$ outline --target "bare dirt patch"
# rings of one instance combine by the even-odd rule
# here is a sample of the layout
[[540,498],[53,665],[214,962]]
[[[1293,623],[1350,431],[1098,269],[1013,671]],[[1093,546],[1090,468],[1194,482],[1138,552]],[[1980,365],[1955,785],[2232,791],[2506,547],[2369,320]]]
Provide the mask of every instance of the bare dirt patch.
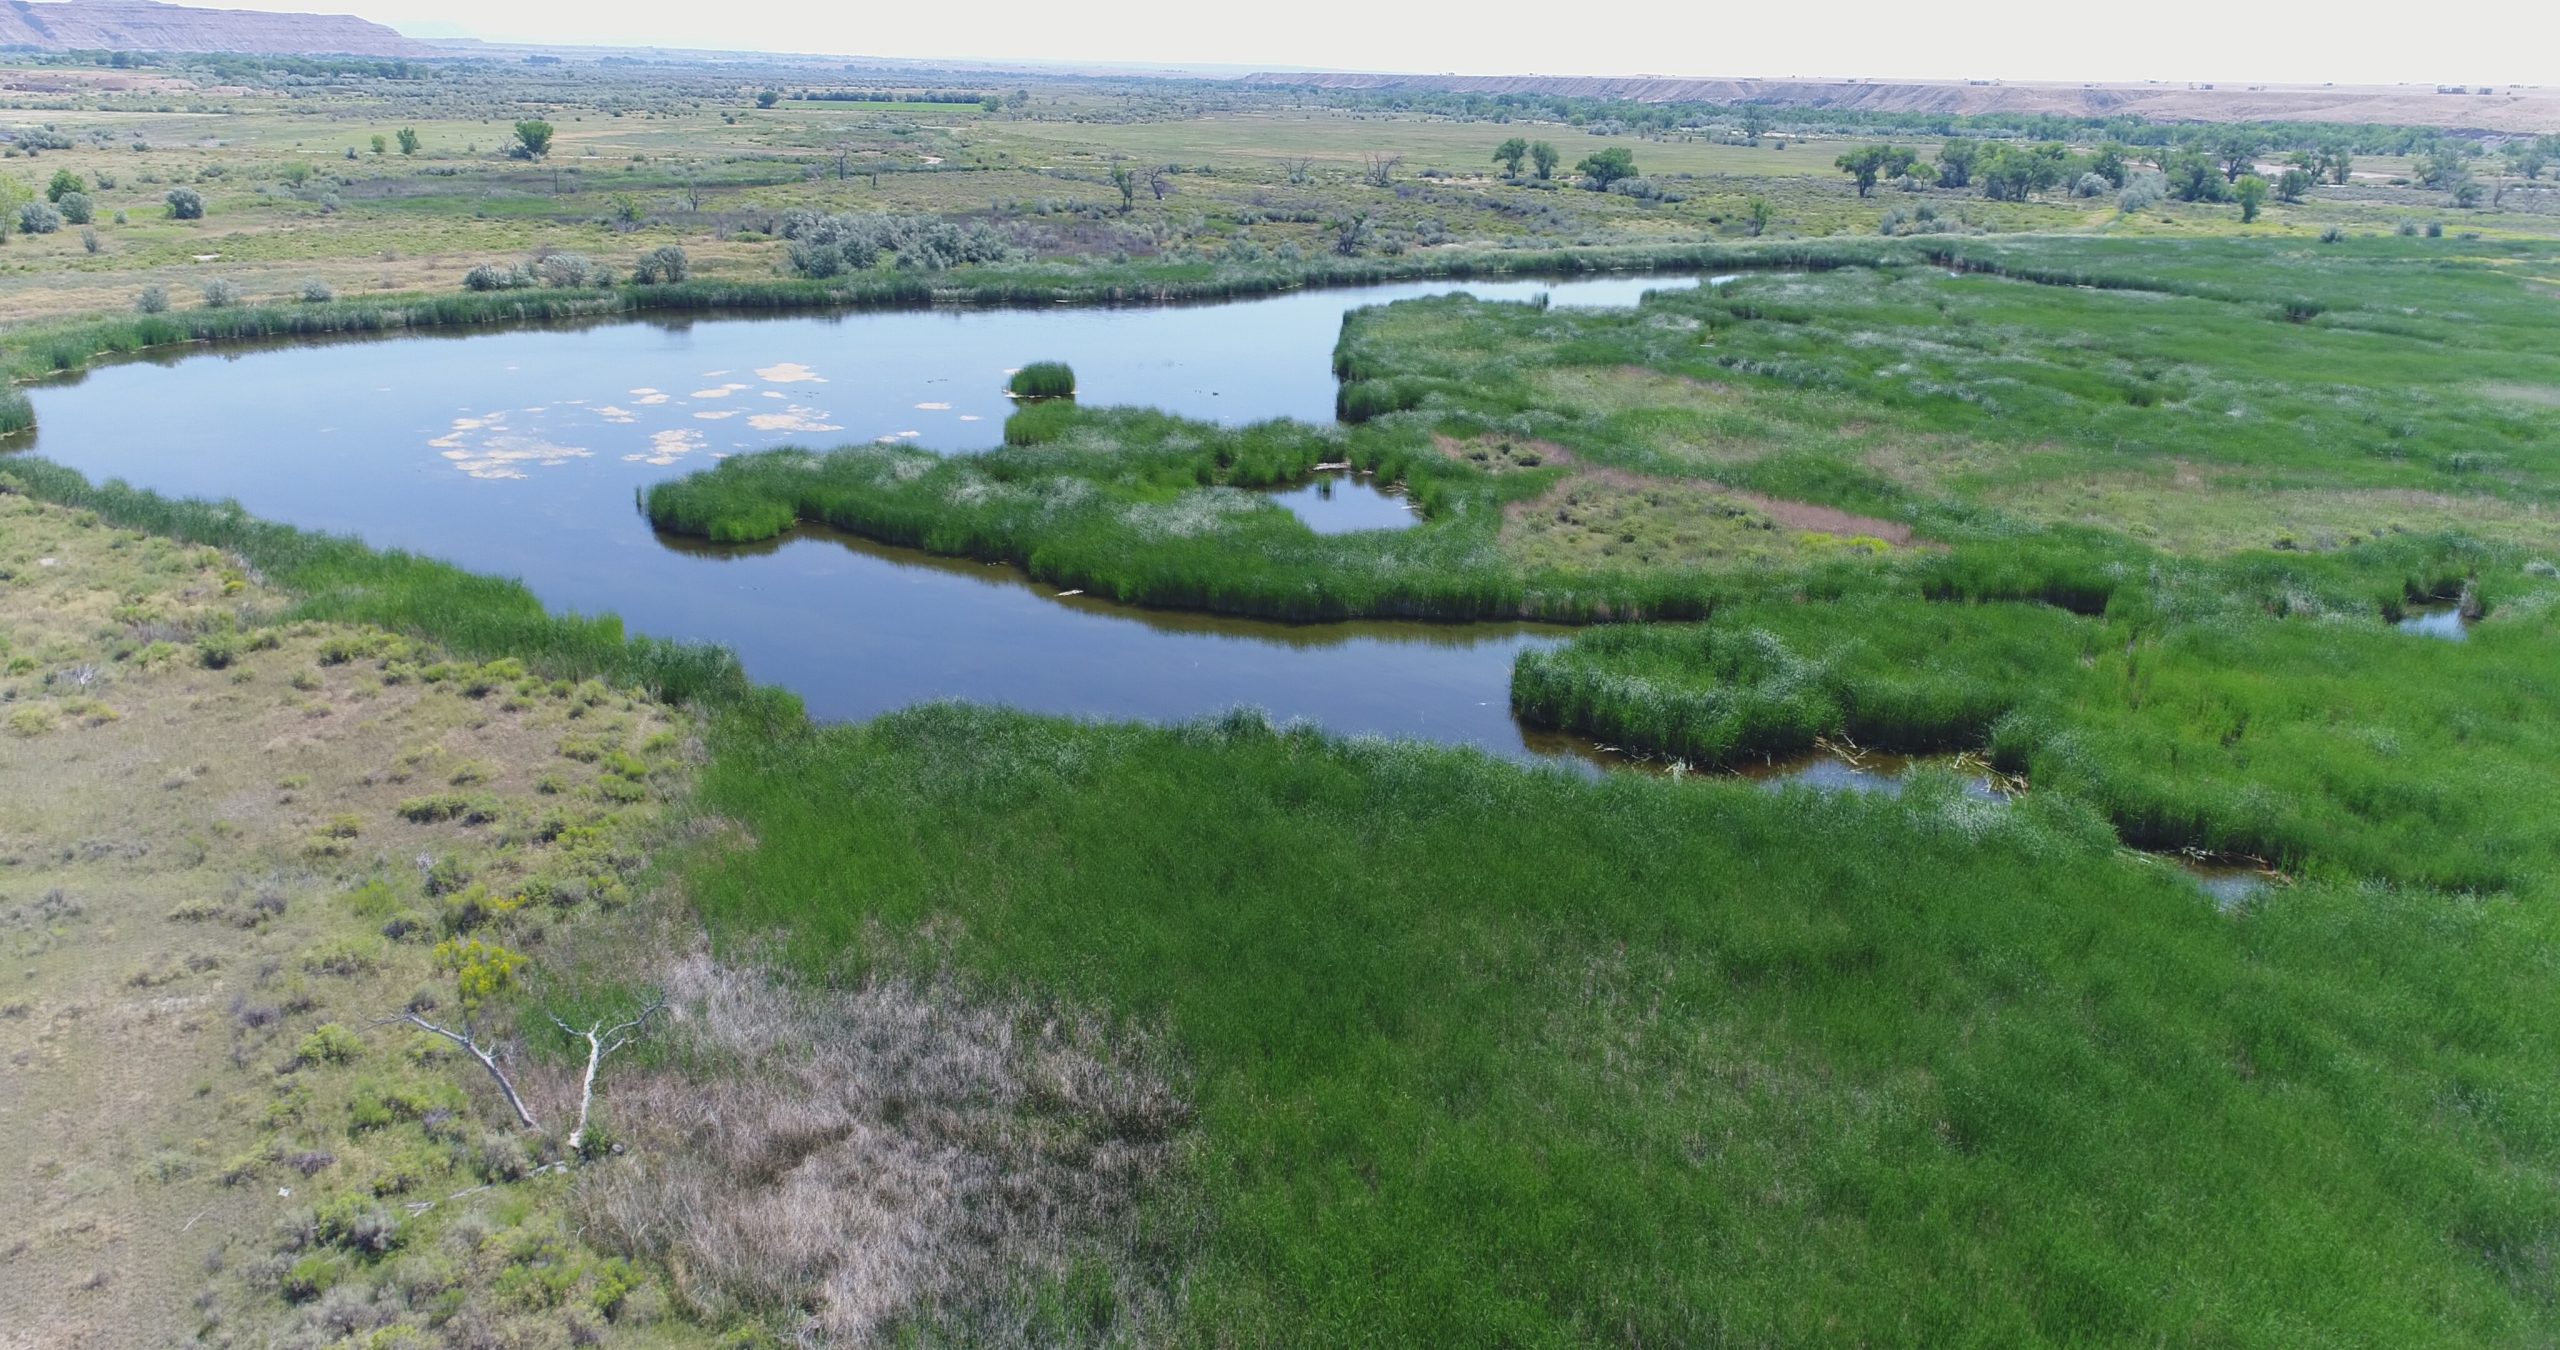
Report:
[[1650,479],[1608,468],[1582,471],[1535,498],[1507,506],[1502,545],[1529,566],[1571,570],[1628,566],[1709,566],[1800,558],[1847,550],[1879,554],[1912,543],[1908,526],[1808,503],[1771,498],[1699,480]]
[[1565,447],[1549,441],[1490,436],[1461,439],[1444,435],[1434,435],[1434,447],[1446,458],[1498,474],[1536,468],[1572,465],[1578,461]]

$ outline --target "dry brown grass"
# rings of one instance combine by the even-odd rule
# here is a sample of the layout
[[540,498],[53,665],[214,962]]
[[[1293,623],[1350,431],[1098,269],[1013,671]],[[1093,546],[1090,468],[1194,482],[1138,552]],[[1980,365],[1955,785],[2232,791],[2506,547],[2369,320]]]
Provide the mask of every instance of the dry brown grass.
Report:
[[1154,1341],[1168,1334],[1175,1297],[1143,1238],[1141,1205],[1172,1166],[1187,1109],[1147,1037],[1111,1031],[1092,1018],[1019,1001],[970,996],[954,982],[877,978],[847,990],[799,989],[760,969],[692,956],[668,970],[664,1069],[624,1069],[603,1088],[602,1105],[632,1146],[629,1156],[583,1175],[579,1189],[592,1230],[604,1240],[663,1262],[706,1321],[747,1313],[796,1321],[807,1340],[866,1345],[920,1332],[978,1343],[1043,1343],[1059,1334],[1039,1306],[1082,1272],[1109,1271],[1108,1324],[1077,1326],[1076,1340]]

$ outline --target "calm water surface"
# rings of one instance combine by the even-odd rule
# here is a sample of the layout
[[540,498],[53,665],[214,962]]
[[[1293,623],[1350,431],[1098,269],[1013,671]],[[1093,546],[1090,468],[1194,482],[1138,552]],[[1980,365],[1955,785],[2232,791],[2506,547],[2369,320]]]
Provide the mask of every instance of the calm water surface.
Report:
[[[1345,732],[1399,735],[1534,754],[1508,710],[1509,667],[1522,647],[1556,641],[1560,630],[1527,625],[1281,625],[1150,612],[1057,594],[1008,568],[947,560],[816,531],[757,548],[715,548],[658,537],[634,509],[638,490],[739,452],[878,439],[961,453],[999,444],[1009,369],[1039,358],[1072,362],[1085,402],[1147,405],[1231,425],[1275,417],[1330,422],[1335,392],[1329,357],[1347,309],[1460,290],[1482,298],[1631,306],[1647,290],[1697,285],[1694,278],[1614,277],[1566,282],[1422,283],[1307,292],[1212,305],[1115,309],[961,310],[632,322],[588,327],[448,333],[223,352],[113,365],[33,392],[39,424],[29,448],[98,479],[119,478],[172,495],[235,498],[253,514],[518,577],[554,609],[619,613],[633,631],[731,646],[755,678],[793,688],[819,717],[862,718],[931,698],[958,697],[1062,714],[1176,719],[1250,705]],[[1347,476],[1282,500],[1321,533],[1413,524],[1401,500]]]

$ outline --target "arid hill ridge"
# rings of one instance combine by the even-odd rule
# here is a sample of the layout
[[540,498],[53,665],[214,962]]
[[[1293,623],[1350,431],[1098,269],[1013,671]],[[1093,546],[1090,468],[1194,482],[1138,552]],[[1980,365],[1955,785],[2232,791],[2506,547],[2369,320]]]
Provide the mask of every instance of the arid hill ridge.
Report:
[[2010,113],[2085,116],[2131,115],[2159,121],[2218,122],[2253,120],[2386,123],[2501,132],[2545,133],[2560,130],[2560,93],[2538,87],[2500,87],[2486,93],[2439,92],[2432,86],[2360,86],[2010,83],[1730,78],[1408,75],[1351,73],[1265,72],[1245,77],[1243,83],[1348,90],[1405,90],[1484,94],[1549,94],[1656,102],[1752,103],[1874,111],[1963,114]]
[[0,5],[0,47],[50,51],[81,50],[427,57],[440,55],[434,48],[407,38],[389,27],[348,15],[291,14],[200,8],[139,0],[8,0]]

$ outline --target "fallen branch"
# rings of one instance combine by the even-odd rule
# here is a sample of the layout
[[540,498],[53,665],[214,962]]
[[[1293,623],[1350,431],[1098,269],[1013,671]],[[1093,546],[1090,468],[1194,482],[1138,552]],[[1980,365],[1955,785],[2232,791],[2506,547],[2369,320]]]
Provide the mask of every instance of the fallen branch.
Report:
[[[541,1128],[526,1106],[511,1080],[495,1059],[494,1046],[484,1047],[471,1035],[468,1023],[458,1032],[432,1022],[412,1011],[393,1018],[378,1019],[376,1025],[406,1023],[448,1039],[472,1054],[484,1067],[496,1083],[526,1129],[540,1132]],[[581,1113],[582,1126],[585,1112],[582,1104]],[[592,1082],[593,1067],[591,1063],[589,1074]]]
[[[425,1213],[439,1205],[471,1195],[494,1189],[505,1182],[492,1182],[471,1187],[452,1193],[440,1200],[408,1202],[403,1207],[413,1215]],[[534,1167],[516,1181],[527,1181],[551,1172],[564,1170],[567,1164],[561,1161]]]
[[552,1019],[566,1034],[586,1042],[588,1049],[575,1127],[565,1140],[571,1153],[578,1152],[586,1134],[596,1077],[603,1059],[627,1045],[647,1020],[666,1005],[661,997],[650,1004],[629,1020],[608,1027],[601,1019],[582,1031],[552,1014]]

